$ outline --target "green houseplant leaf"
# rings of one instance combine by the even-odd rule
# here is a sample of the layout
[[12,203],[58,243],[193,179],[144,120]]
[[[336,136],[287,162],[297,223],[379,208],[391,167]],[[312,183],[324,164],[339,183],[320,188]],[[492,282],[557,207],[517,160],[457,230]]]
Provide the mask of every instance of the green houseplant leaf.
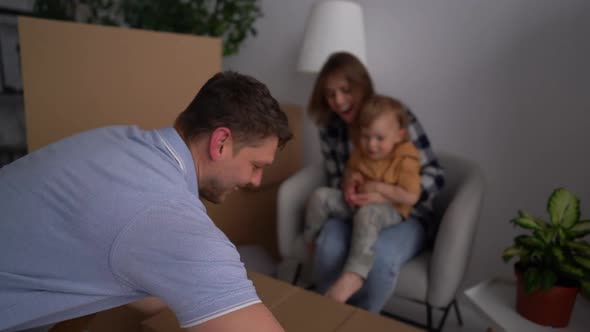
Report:
[[590,281],[588,280],[581,282],[581,291],[583,296],[589,299],[590,299]]
[[545,269],[541,271],[540,275],[540,279],[541,285],[540,284],[541,289],[546,290],[550,289],[550,288],[554,287],[557,281],[557,277],[556,273],[551,270],[547,269]]
[[585,257],[581,256],[573,256],[574,261],[584,269],[590,271],[590,258]]
[[519,217],[511,220],[511,222],[515,225],[519,226],[526,229],[537,230],[542,230],[541,226],[538,225],[534,220],[527,217]]
[[515,238],[515,241],[516,245],[526,248],[533,249],[540,249],[545,248],[546,244],[543,240],[535,236],[524,235],[520,235]]
[[575,225],[569,230],[571,235],[575,238],[583,237],[588,234],[590,234],[590,220],[585,220],[579,222]]
[[551,218],[551,222],[555,225],[561,225],[566,229],[571,227],[578,221],[580,212],[579,209],[579,201],[572,193],[560,187],[553,192],[549,199],[547,207],[548,212]]
[[529,294],[536,290],[541,288],[541,274],[539,270],[535,268],[530,268],[526,270],[525,270],[523,275],[524,281],[525,291],[528,295]]
[[586,257],[590,257],[590,244],[580,241],[573,242],[575,241],[571,241],[566,243],[567,247],[574,250],[580,254]]
[[521,217],[529,219],[535,222],[542,230],[546,230],[550,228],[551,225],[545,221],[540,218],[536,217],[533,215],[523,210],[519,210],[518,212],[520,216]]
[[515,247],[510,247],[505,249],[503,252],[502,257],[505,262],[507,262],[511,259],[516,256],[522,256],[526,255],[530,252],[529,251],[523,248],[514,246]]

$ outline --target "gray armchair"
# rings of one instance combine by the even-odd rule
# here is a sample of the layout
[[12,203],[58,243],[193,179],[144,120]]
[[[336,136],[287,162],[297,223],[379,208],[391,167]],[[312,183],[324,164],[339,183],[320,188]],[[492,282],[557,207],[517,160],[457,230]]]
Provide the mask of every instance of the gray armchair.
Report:
[[[450,308],[454,306],[458,321],[462,323],[456,299],[456,295],[463,278],[471,253],[474,236],[479,218],[484,192],[484,179],[480,168],[472,162],[447,153],[439,153],[438,157],[445,170],[445,187],[434,200],[435,216],[440,224],[433,248],[425,250],[402,267],[393,297],[398,297],[425,304],[426,308],[426,325],[413,322],[432,331],[438,331],[442,329]],[[303,244],[302,233],[303,217],[307,200],[313,190],[325,183],[324,171],[320,163],[305,168],[289,178],[280,186],[278,194],[278,243],[284,271],[286,266],[296,267],[294,275],[289,276],[293,282],[301,282],[310,284],[310,264]],[[445,311],[437,327],[432,323],[432,309],[439,309]],[[404,319],[392,314],[387,309],[391,304],[391,299],[382,314]],[[299,281],[300,270],[302,277]]]

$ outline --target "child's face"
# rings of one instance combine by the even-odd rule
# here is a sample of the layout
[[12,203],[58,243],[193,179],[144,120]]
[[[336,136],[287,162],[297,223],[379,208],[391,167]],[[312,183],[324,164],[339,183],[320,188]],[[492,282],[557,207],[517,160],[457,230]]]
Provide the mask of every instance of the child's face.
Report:
[[369,126],[361,128],[360,146],[366,156],[373,160],[378,160],[386,158],[391,154],[396,144],[402,142],[406,136],[406,130],[400,127],[400,125],[395,115],[391,112],[385,112],[373,120]]

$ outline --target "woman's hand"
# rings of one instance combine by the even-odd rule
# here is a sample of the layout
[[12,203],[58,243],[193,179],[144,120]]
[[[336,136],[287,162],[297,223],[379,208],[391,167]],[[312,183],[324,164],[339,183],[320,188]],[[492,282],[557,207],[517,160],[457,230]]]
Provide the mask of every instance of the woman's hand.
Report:
[[367,193],[374,192],[383,193],[383,187],[384,183],[383,182],[373,181],[367,181],[360,186],[359,191],[359,192],[363,193]]

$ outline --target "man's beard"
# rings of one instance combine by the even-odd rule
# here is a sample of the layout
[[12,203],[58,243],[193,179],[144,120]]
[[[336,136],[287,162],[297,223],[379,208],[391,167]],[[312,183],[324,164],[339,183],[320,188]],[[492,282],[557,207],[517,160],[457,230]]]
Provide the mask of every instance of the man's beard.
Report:
[[210,180],[210,181],[203,183],[203,186],[199,188],[199,195],[204,198],[208,201],[215,204],[219,204],[223,202],[228,194],[229,194],[230,190],[223,187],[219,181],[214,180]]

